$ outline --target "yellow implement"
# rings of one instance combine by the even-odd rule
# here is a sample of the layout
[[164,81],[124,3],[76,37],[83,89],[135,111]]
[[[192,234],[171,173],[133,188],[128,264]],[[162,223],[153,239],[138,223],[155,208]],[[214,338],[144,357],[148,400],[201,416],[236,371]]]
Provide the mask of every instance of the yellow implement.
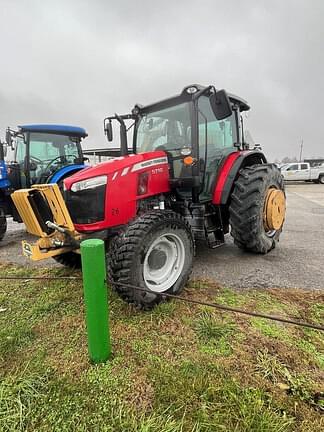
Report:
[[11,197],[29,233],[40,238],[32,245],[25,241],[22,242],[24,255],[36,261],[59,255],[72,250],[76,252],[75,240],[79,239],[80,235],[75,229],[61,193],[57,184],[45,184],[41,185],[36,185],[29,189],[22,189],[14,192]]

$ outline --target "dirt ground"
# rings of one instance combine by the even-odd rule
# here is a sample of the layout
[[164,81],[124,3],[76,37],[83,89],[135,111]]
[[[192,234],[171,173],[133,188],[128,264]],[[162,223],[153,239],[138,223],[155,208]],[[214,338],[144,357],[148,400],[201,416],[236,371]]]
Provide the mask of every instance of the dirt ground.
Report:
[[[266,255],[256,255],[243,252],[234,245],[230,236],[227,236],[226,244],[216,250],[211,250],[204,246],[197,247],[197,252],[194,264],[193,278],[205,278],[215,280],[222,285],[237,288],[245,288],[296,287],[308,289],[324,289],[324,258],[324,185],[296,183],[287,185],[287,217],[279,243],[275,250]],[[9,221],[9,228],[6,237],[0,244],[0,262],[8,262],[32,266],[57,266],[54,260],[38,263],[33,263],[21,254],[21,240],[25,238],[33,239],[28,236],[21,225]]]

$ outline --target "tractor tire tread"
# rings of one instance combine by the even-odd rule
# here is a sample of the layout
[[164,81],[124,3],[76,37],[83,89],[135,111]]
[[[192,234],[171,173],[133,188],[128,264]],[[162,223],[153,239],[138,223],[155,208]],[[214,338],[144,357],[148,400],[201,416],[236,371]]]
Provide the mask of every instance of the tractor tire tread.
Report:
[[67,267],[74,269],[80,269],[81,267],[81,255],[74,252],[66,252],[66,253],[59,255],[53,257],[54,260],[59,263]]
[[267,188],[273,186],[284,191],[284,182],[281,174],[278,168],[273,164],[261,164],[259,165],[254,165],[241,169],[234,187],[229,208],[230,216],[231,234],[234,239],[234,243],[240,248],[257,253],[265,254],[275,247],[276,243],[279,239],[281,229],[276,231],[272,236],[268,236],[265,232],[263,226],[263,209]]
[[[174,227],[185,227],[192,240],[194,250],[193,238],[190,226],[180,215],[170,210],[164,211],[155,211],[145,213],[137,218],[127,226],[117,235],[112,239],[107,255],[107,270],[110,283],[113,289],[127,302],[133,304],[140,309],[149,310],[159,303],[164,300],[163,293],[159,294],[155,293],[134,292],[135,290],[125,286],[114,285],[114,281],[128,285],[134,285],[132,277],[132,265],[134,256],[138,254],[143,241],[144,236],[152,230],[152,227],[157,228],[160,226],[174,222]],[[183,287],[187,282],[191,273],[191,266],[189,271],[183,276],[181,286]],[[172,293],[173,287],[166,291]]]

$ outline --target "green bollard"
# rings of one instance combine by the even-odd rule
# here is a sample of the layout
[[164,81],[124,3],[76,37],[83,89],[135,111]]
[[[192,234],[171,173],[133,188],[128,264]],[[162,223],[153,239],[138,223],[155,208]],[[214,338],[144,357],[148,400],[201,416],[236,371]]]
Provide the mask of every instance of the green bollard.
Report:
[[81,255],[83,278],[83,285],[86,316],[86,320],[88,339],[88,348],[90,360],[95,363],[105,362],[111,356],[111,347],[109,327],[109,318],[106,279],[105,249],[103,241],[98,239],[90,239],[81,242]]

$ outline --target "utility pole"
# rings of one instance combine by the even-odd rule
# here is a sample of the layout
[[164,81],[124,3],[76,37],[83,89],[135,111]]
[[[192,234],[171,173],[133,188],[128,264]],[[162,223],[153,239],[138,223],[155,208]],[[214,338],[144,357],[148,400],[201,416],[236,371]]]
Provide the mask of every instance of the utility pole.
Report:
[[301,138],[300,150],[300,154],[299,161],[302,162],[302,158],[303,146],[303,138]]

